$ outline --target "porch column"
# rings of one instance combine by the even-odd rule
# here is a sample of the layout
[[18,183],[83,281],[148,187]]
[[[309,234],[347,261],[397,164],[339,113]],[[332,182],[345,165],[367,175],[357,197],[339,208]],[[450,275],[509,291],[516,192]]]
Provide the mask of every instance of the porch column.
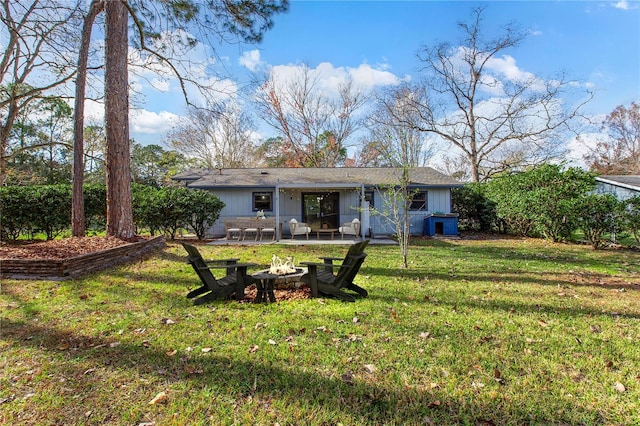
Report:
[[279,241],[281,239],[280,230],[280,225],[279,227],[280,221],[280,189],[279,184],[276,184],[275,189],[274,199],[275,207],[274,205],[275,211],[275,229],[276,241]]
[[[365,188],[364,184],[361,184],[360,207],[361,205],[360,214],[360,237],[364,240],[366,234],[366,230],[369,226],[369,216],[368,203],[365,203]],[[366,224],[364,223],[366,218]]]

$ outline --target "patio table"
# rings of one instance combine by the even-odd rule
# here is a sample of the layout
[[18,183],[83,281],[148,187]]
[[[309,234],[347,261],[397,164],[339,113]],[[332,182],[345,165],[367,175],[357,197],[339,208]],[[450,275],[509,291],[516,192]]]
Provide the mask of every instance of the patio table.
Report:
[[253,303],[259,303],[263,302],[267,303],[272,302],[276,302],[276,298],[274,292],[274,287],[275,281],[279,276],[279,275],[266,272],[260,272],[252,275],[252,277],[256,279],[256,283],[257,293]]

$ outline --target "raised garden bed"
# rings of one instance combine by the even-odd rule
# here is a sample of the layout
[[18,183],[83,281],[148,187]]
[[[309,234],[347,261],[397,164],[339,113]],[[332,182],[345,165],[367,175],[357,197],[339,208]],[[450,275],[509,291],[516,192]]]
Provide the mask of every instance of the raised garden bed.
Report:
[[145,240],[126,244],[116,247],[62,259],[6,259],[0,261],[0,274],[1,278],[62,280],[74,278],[97,271],[143,258],[153,252],[166,246],[165,236],[158,236]]

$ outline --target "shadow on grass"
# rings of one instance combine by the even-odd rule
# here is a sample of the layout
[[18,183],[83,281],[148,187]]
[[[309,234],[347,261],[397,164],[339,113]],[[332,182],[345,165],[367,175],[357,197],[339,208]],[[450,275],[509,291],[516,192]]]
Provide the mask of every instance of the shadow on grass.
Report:
[[[215,354],[198,354],[169,356],[163,351],[138,345],[124,343],[114,346],[114,340],[74,334],[49,326],[3,320],[3,339],[15,344],[55,353],[62,357],[66,355],[84,362],[75,369],[72,362],[57,362],[56,367],[61,377],[73,377],[79,387],[83,389],[85,400],[93,399],[91,392],[100,392],[91,374],[86,373],[87,362],[95,368],[104,367],[120,370],[135,370],[139,373],[154,375],[163,382],[190,382],[197,385],[217,388],[219,393],[241,400],[249,396],[268,399],[276,395],[292,400],[309,399],[303,406],[332,405],[331,411],[337,409],[356,417],[367,423],[377,424],[387,418],[398,418],[398,412],[402,412],[402,419],[411,424],[421,424],[433,407],[429,408],[432,398],[428,393],[397,393],[358,379],[355,373],[351,383],[340,378],[322,377],[314,373],[280,368],[276,365],[258,359],[254,362],[238,361],[226,356]],[[58,422],[82,417],[82,413],[87,410],[86,406],[80,409],[71,407],[63,419],[49,419]]]

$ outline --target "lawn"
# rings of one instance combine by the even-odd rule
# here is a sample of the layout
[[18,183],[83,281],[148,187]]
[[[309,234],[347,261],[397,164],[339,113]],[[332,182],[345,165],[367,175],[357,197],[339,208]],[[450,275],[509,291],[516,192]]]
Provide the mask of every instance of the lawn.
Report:
[[[172,243],[162,252],[147,260],[80,279],[59,282],[3,280],[0,301],[2,316],[0,344],[0,423],[32,425],[88,424],[135,425],[276,425],[438,425],[449,424],[494,425],[552,424],[563,425],[640,425],[640,252],[617,250],[594,251],[588,246],[555,244],[529,239],[463,240],[418,240],[409,253],[410,269],[401,270],[398,247],[370,245],[357,283],[369,291],[369,297],[350,304],[330,299],[285,300],[268,305],[222,301],[194,307],[183,295],[199,284],[181,246]],[[343,256],[345,246],[262,246],[247,247],[199,246],[206,258],[239,257],[243,260],[267,264],[273,253],[293,256],[297,262],[328,255]]]

